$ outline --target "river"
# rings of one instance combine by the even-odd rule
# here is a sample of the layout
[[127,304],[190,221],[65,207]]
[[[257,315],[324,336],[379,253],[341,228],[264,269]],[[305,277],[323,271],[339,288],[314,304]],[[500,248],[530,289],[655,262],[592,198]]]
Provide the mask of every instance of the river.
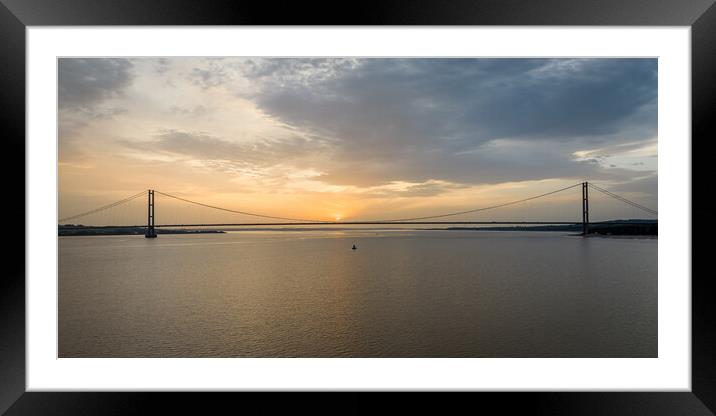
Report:
[[657,357],[657,239],[583,238],[557,232],[523,232],[360,229],[332,231],[240,231],[223,234],[161,235],[156,240],[137,236],[65,237],[59,238],[59,357]]

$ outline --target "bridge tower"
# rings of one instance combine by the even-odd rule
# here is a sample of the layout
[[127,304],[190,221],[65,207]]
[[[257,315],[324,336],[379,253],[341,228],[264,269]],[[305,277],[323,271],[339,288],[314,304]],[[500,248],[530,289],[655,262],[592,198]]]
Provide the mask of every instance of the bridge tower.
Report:
[[157,234],[155,229],[154,216],[154,190],[148,190],[148,207],[147,228],[145,234],[145,238],[156,238]]
[[588,186],[588,182],[584,181],[582,184],[582,235],[587,237],[589,230],[589,213]]

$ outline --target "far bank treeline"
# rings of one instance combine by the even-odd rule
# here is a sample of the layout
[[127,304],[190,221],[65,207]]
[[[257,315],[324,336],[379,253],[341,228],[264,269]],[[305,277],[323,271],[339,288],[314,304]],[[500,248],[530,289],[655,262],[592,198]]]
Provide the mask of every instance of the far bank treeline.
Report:
[[[146,230],[145,227],[89,227],[81,225],[60,225],[58,228],[58,236],[90,236],[113,235],[144,235]],[[196,234],[219,233],[224,233],[224,231],[218,230],[199,230],[177,229],[156,229],[157,234]]]
[[[658,223],[651,220],[620,220],[608,222],[589,224],[589,234],[600,235],[621,235],[625,236],[634,235],[645,235],[654,236],[658,235]],[[582,232],[582,224],[571,224],[569,225],[549,225],[527,226],[513,226],[475,227],[450,227],[451,230],[478,230],[501,231],[543,231]]]

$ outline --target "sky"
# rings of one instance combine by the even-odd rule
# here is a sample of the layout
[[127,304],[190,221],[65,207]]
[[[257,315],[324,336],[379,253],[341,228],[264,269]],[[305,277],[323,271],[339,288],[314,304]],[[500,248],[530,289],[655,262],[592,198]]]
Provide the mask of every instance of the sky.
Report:
[[[205,203],[262,214],[327,220],[388,219],[465,210],[535,195],[587,180],[655,209],[657,205],[657,59],[554,59],[234,58],[171,57],[167,58],[62,58],[58,60],[59,217],[92,209],[150,188]],[[556,214],[549,201],[531,206],[530,219],[541,220]],[[570,208],[575,214],[580,207],[576,204]],[[570,198],[579,198],[577,188]]]

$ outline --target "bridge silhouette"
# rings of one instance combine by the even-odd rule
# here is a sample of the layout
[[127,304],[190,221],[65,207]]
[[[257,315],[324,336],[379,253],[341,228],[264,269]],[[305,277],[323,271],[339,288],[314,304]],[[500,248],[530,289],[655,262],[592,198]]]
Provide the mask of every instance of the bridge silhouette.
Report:
[[[658,215],[657,211],[586,181],[530,197],[473,209],[425,216],[385,219],[351,220],[347,221],[335,220],[323,220],[276,216],[227,208],[200,202],[152,189],[146,190],[109,204],[71,216],[59,219],[59,227],[68,226],[70,222],[93,216],[130,203],[146,196],[146,224],[116,224],[82,225],[82,227],[91,229],[114,228],[145,228],[145,238],[157,238],[157,228],[226,227],[280,226],[355,225],[581,225],[582,235],[589,234],[590,225],[603,224],[623,225],[635,223],[631,221],[614,219],[590,222],[590,190],[596,191],[600,194],[642,213],[647,213],[656,223]],[[568,191],[579,187],[581,190],[581,220],[540,221],[518,220],[479,221],[473,220],[443,220],[447,218],[469,215],[524,204]],[[155,223],[155,195],[159,195],[180,203],[218,212],[271,220],[271,222],[228,222],[224,221],[214,222],[177,222]]]

